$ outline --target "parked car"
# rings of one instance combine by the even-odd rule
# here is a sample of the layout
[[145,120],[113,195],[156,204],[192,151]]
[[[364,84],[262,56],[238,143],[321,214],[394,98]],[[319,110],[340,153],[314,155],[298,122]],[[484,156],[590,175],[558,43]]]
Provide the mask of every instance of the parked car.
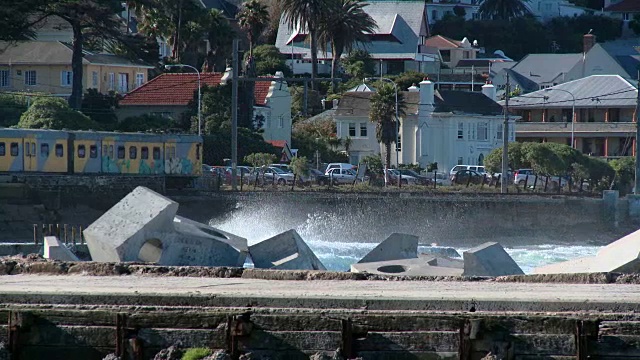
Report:
[[557,176],[551,176],[539,175],[535,173],[533,169],[518,169],[514,174],[514,184],[520,186],[524,186],[526,182],[528,187],[534,187],[534,183],[536,187],[544,187],[546,182],[548,188],[553,189],[557,189],[558,185],[562,187],[566,186],[568,183],[567,177],[561,177],[559,182]]
[[319,185],[324,186],[329,184],[329,177],[323,173],[319,170],[313,168],[309,170],[309,174],[307,178],[306,177],[305,182],[318,184]]
[[278,168],[274,167],[268,167],[266,168],[256,168],[244,177],[244,181],[248,184],[253,184],[257,181],[257,185],[272,184],[276,184],[281,185],[292,184],[294,177],[293,173],[286,172]]
[[[325,173],[325,174],[329,179],[332,183],[332,185],[347,184],[351,184],[355,182],[357,178],[357,174],[354,170],[350,169],[344,169],[334,168]],[[368,176],[364,176],[364,181],[368,181]]]
[[398,170],[402,175],[403,180],[406,176],[410,176],[416,179],[417,179],[416,184],[419,185],[427,185],[432,182],[432,177],[431,179],[427,176],[418,174],[418,173],[412,170],[408,169],[400,169]]
[[410,175],[406,175],[402,174],[402,177],[400,171],[396,169],[387,169],[389,176],[388,178],[390,183],[394,185],[398,185],[398,180],[401,179],[401,184],[404,185],[415,185],[419,184],[419,179],[415,177]]
[[449,175],[450,177],[454,175],[456,173],[461,170],[471,170],[481,174],[483,174],[486,172],[484,166],[478,165],[456,165],[450,170]]
[[[238,182],[248,176],[251,172],[251,167],[245,166],[237,166],[236,169],[236,178]],[[226,167],[225,170],[225,180],[227,183],[231,183],[232,173],[232,167]]]
[[482,184],[485,178],[484,174],[481,174],[475,171],[471,170],[459,170],[452,176],[451,181],[452,184],[465,184],[469,183],[474,184]]
[[348,170],[350,169],[355,171],[357,168],[356,166],[348,163],[329,163],[326,168],[325,173],[325,174],[329,172],[330,170],[335,168],[340,169]]
[[292,173],[293,172],[289,165],[287,164],[271,164],[268,166],[278,168],[286,172]]

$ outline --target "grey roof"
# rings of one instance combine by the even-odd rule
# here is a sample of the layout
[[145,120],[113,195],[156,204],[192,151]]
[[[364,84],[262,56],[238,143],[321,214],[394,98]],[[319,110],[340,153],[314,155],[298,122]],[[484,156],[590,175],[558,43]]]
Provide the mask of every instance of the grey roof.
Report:
[[217,9],[221,11],[226,17],[231,18],[235,18],[239,10],[238,6],[230,1],[222,0],[199,0],[202,6],[207,9]]
[[[536,108],[567,108],[573,106],[573,99],[571,95],[565,91],[570,92],[575,98],[575,106],[579,108],[610,107],[636,107],[637,90],[634,86],[619,75],[593,75],[588,77],[579,79],[561,84],[550,88],[533,92],[510,99],[510,107],[515,108],[533,109]],[[504,100],[499,103],[504,105]]]
[[[551,83],[570,71],[582,58],[582,53],[576,53],[572,54],[529,54],[514,66],[511,68],[511,72],[518,74],[532,83],[539,84]],[[533,89],[526,90],[536,90],[540,87]]]
[[350,92],[372,92],[376,91],[375,88],[372,87],[367,84],[363,83],[362,83],[347,91]]
[[[452,91],[436,90],[435,95],[435,113],[456,113],[490,115],[499,115],[503,113],[503,109],[500,105],[481,93],[464,91]],[[368,117],[370,108],[370,98],[374,92],[346,92],[341,99],[336,112],[336,116],[345,116]],[[402,92],[406,107],[406,113],[409,115],[418,113],[419,101],[420,92]]]
[[[425,10],[425,5],[423,1],[373,1],[363,8],[374,20],[378,27],[371,37],[371,41],[363,44],[356,44],[354,48],[367,50],[374,59],[414,59],[418,47],[419,37],[427,34]],[[296,29],[291,30],[288,25],[281,16],[275,46],[284,54],[302,54],[306,58],[310,57],[309,44],[305,41],[307,36]],[[319,54],[319,58],[331,58],[331,54]]]

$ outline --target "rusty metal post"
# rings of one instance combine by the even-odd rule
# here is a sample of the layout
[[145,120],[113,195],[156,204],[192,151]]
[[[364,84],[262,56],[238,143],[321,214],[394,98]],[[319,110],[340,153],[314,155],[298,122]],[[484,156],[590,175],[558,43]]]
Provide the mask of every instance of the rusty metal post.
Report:
[[586,360],[592,358],[589,354],[589,342],[594,341],[598,339],[600,320],[577,320],[576,323],[575,333],[576,341],[576,350],[577,348],[576,360]]
[[47,235],[49,236],[53,235],[53,224],[48,224],[48,231]]
[[59,240],[60,240],[60,236],[61,232],[60,224],[56,224],[55,229],[55,235],[58,239]]
[[79,228],[79,234],[80,244],[84,244],[83,229],[82,225],[80,225]]
[[44,237],[46,233],[46,226],[43,222],[43,224],[41,224],[41,233],[42,237]]
[[115,355],[121,358],[125,358],[125,338],[126,318],[126,314],[122,313],[116,313],[116,326],[115,351]]
[[69,225],[65,224],[63,226],[63,233],[64,243],[67,244],[68,242],[68,226]]
[[34,244],[38,245],[38,236],[37,232],[38,230],[38,226],[37,224],[33,224],[33,236]]
[[345,358],[350,359],[355,357],[354,351],[353,340],[353,326],[352,321],[349,317],[348,319],[342,319],[341,321],[342,329],[341,334],[342,338],[341,347],[342,354]]
[[75,225],[72,225],[71,228],[71,240],[74,246],[76,243],[76,229]]

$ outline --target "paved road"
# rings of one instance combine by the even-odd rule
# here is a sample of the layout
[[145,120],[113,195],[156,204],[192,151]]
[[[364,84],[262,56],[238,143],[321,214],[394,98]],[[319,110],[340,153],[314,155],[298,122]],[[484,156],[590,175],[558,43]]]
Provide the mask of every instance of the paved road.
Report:
[[394,309],[419,310],[465,310],[473,300],[477,302],[479,310],[554,311],[640,311],[640,285],[607,284],[603,285],[577,284],[536,284],[481,282],[362,281],[282,281],[234,278],[146,277],[139,276],[101,277],[74,275],[55,276],[49,275],[13,275],[0,277],[0,303],[128,304],[215,306],[242,306],[344,308]]

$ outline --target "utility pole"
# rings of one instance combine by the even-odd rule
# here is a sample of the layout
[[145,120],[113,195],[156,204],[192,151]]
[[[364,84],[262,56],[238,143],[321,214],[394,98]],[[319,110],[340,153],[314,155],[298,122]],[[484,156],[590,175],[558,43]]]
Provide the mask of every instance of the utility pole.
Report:
[[504,121],[503,132],[503,138],[502,161],[501,186],[501,193],[504,194],[508,193],[508,183],[509,179],[508,172],[508,155],[509,133],[509,99],[510,85],[509,74],[508,71],[506,76],[505,97]]
[[237,173],[237,160],[238,138],[237,139],[238,131],[238,84],[239,80],[238,51],[238,39],[233,39],[232,48],[233,59],[232,70],[232,127],[231,142],[232,146],[231,153],[231,162],[232,172],[231,176],[232,190],[237,191],[237,181],[236,177]]
[[634,194],[636,195],[640,194],[640,163],[639,159],[640,153],[640,142],[639,144],[640,136],[640,128],[639,124],[640,120],[640,78],[638,81],[638,92],[635,112],[636,128],[635,151],[635,179]]

